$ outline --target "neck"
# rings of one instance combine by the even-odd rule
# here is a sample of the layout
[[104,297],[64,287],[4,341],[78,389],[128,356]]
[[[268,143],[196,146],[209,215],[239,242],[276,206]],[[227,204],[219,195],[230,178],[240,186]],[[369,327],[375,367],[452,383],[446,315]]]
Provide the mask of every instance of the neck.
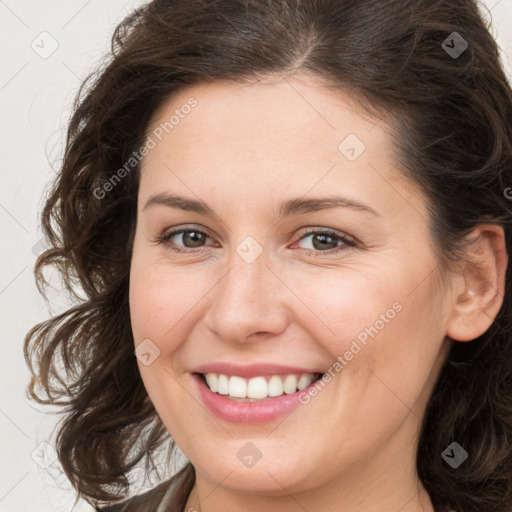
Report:
[[304,480],[286,488],[278,484],[278,478],[269,478],[274,488],[278,485],[279,490],[269,491],[267,495],[262,490],[238,489],[236,476],[233,471],[215,481],[203,473],[196,467],[196,479],[185,508],[185,512],[260,512],[275,510],[282,512],[296,512],[303,509],[312,512],[381,512],[385,510],[393,510],[403,512],[435,512],[430,497],[418,477],[415,469],[416,457],[416,443],[405,443],[404,440],[418,439],[418,420],[411,413],[393,436],[374,451],[372,456],[347,467],[327,481],[313,488],[307,483],[312,481],[306,476]]
[[[218,488],[213,492],[208,490],[212,486],[197,480],[187,501],[184,512],[237,512],[241,510],[249,512],[266,512],[277,509],[281,512],[296,512],[300,510],[331,512],[374,512],[385,510],[396,510],[402,512],[436,512],[428,494],[419,480],[416,484],[416,488],[409,500],[404,503],[402,499],[395,497],[388,497],[385,503],[378,504],[374,502],[370,503],[368,498],[362,494],[359,498],[359,505],[352,499],[352,505],[344,505],[347,501],[340,498],[333,502],[324,497],[315,501],[306,495],[289,495],[285,497],[264,497],[260,495],[235,493],[230,493]],[[406,493],[400,493],[403,497]]]

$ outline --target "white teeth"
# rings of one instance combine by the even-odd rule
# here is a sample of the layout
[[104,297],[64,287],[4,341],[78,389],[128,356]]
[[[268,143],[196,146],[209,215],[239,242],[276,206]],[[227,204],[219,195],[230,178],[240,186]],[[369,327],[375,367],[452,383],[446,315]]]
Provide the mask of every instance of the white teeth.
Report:
[[287,375],[284,381],[283,386],[283,391],[287,394],[291,394],[296,392],[297,388],[297,382],[298,384],[297,377],[294,375]]
[[221,394],[222,395],[228,395],[229,393],[229,380],[227,376],[225,375],[219,375],[217,382],[217,393]]
[[247,395],[247,383],[245,379],[237,376],[232,376],[229,380],[229,396],[237,398],[245,398]]
[[211,391],[223,395],[227,395],[234,398],[242,399],[246,398],[251,399],[263,399],[269,397],[276,397],[285,394],[291,394],[308,386],[317,378],[318,374],[309,373],[297,375],[293,374],[283,376],[275,375],[268,377],[260,376],[247,379],[237,376],[233,376],[229,377],[223,374],[208,373],[204,374],[207,384]]
[[218,390],[218,380],[216,376],[216,375],[210,373],[205,375],[206,380],[209,387],[212,392],[217,392]]
[[268,388],[266,380],[264,377],[255,377],[257,378],[252,378],[248,381],[246,397],[259,399],[267,397]]
[[275,375],[270,378],[270,379],[268,383],[268,396],[271,397],[281,396],[283,393],[283,382],[281,378],[281,377]]
[[297,386],[298,390],[301,390],[308,386],[312,382],[308,377],[307,375],[301,375],[301,376],[298,381]]

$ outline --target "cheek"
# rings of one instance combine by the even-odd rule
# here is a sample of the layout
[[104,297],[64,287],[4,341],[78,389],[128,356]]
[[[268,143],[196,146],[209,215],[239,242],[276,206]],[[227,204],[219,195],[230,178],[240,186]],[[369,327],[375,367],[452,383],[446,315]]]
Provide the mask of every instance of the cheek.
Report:
[[187,321],[201,297],[200,289],[196,286],[191,286],[191,280],[184,278],[184,270],[150,262],[146,264],[140,259],[135,259],[132,264],[130,279],[130,311],[132,328],[136,345],[143,339],[149,338],[157,344],[162,353],[171,353],[174,349],[173,340],[179,340],[181,331],[185,328]]
[[132,329],[136,346],[149,340],[157,347],[158,355],[148,366],[138,359],[138,368],[145,387],[150,398],[170,434],[181,438],[180,432],[183,427],[179,419],[184,417],[176,412],[186,410],[190,405],[189,396],[176,377],[181,373],[182,369],[176,356],[179,352],[181,345],[188,335],[190,327],[190,315],[193,311],[193,304],[198,302],[198,290],[188,285],[189,281],[183,278],[183,273],[179,270],[159,265],[134,253],[131,269],[129,298]]
[[352,342],[355,341],[362,347],[368,346],[371,339],[379,335],[389,327],[400,314],[402,297],[402,292],[390,283],[392,279],[376,269],[368,268],[356,271],[339,268],[332,272],[315,275],[288,276],[287,282],[304,305],[297,306],[295,313],[298,322],[309,331],[313,339],[322,344],[335,358],[351,348]]
[[382,423],[381,428],[385,431],[385,421],[390,429],[396,424],[412,409],[421,418],[426,396],[435,380],[433,373],[444,336],[443,329],[442,302],[432,278],[424,280],[418,287],[418,278],[405,275],[391,287],[379,288],[374,284],[366,301],[358,302],[359,311],[354,312],[354,320],[347,323],[347,337],[343,336],[342,350],[347,361],[340,383],[344,388],[344,394],[350,393],[352,405],[346,409],[358,409],[357,422],[368,425]]
[[410,383],[405,398],[413,403],[428,378],[444,338],[443,327],[442,301],[435,283],[436,273],[422,280],[419,276],[428,274],[428,261],[418,262],[416,268],[406,264],[386,268],[386,273],[380,268],[368,268],[363,272],[334,271],[330,276],[317,278],[302,275],[300,280],[290,275],[288,282],[298,297],[302,298],[307,307],[301,305],[300,324],[331,356],[333,361],[341,362],[332,370],[337,374],[343,373],[351,383],[351,392],[363,394],[368,385],[385,388],[384,384],[379,384],[379,376],[394,389],[402,389],[405,383]]
[[[417,272],[402,273],[400,279],[390,274],[358,276],[332,281],[329,287],[309,286],[308,306],[334,331],[334,335],[310,312],[310,319],[319,327],[309,332],[332,356],[333,363],[331,367],[334,377],[320,393],[328,393],[330,400],[329,413],[333,421],[323,424],[321,434],[330,439],[337,439],[342,424],[348,435],[334,447],[342,451],[344,441],[365,451],[367,443],[380,444],[400,424],[411,410],[420,418],[423,412],[426,396],[435,380],[431,374],[443,339],[442,324],[442,303],[432,279],[426,279],[418,286]],[[306,436],[314,440],[315,431],[309,431]]]

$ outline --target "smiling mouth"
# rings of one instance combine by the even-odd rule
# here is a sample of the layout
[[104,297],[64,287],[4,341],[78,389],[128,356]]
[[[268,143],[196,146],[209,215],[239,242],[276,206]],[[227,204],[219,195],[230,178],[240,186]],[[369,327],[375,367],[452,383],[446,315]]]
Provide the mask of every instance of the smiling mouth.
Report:
[[260,376],[249,378],[233,375],[229,376],[221,373],[196,373],[207,387],[214,393],[218,394],[235,401],[248,402],[258,401],[293,394],[305,388],[320,379],[324,375],[321,373],[310,373],[279,375],[272,375]]

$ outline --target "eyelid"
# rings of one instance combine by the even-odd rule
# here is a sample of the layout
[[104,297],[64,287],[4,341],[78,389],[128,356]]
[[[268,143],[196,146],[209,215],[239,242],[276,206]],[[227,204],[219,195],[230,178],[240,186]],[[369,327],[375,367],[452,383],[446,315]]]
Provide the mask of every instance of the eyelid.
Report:
[[305,230],[300,232],[299,239],[301,239],[306,236],[310,234],[325,233],[334,235],[337,237],[345,239],[352,242],[356,243],[356,239],[350,235],[342,231],[337,230],[333,228],[324,227],[320,226],[315,226],[311,227],[306,227],[302,229]]

